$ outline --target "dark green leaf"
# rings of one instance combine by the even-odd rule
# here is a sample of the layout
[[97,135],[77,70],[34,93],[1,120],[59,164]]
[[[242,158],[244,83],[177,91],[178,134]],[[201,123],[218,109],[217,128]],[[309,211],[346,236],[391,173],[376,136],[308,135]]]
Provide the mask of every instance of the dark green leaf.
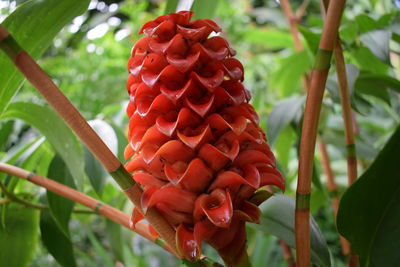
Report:
[[84,168],[83,153],[81,145],[76,137],[60,117],[54,112],[48,108],[31,103],[26,103],[19,102],[10,104],[8,108],[1,117],[3,119],[20,119],[39,130],[53,146],[57,153],[61,156],[68,167],[77,184],[80,185],[85,177]]
[[[5,228],[0,224],[0,266],[15,267],[27,267],[34,255],[38,237],[37,231],[39,220],[39,214],[38,210],[24,207],[20,205],[14,204],[7,206],[7,212],[5,218]],[[4,205],[2,209],[6,209]]]
[[303,97],[291,97],[280,102],[275,106],[269,116],[268,121],[268,128],[267,133],[270,144],[273,144],[277,138],[279,134],[292,120],[298,116],[301,111],[305,98]]
[[[60,196],[50,191],[47,191],[47,198],[50,209],[55,221],[60,228],[61,231],[67,236],[69,236],[69,222],[74,205],[74,202],[70,200]],[[75,188],[75,183],[74,185],[73,179],[67,167],[62,159],[57,154],[52,161],[49,167],[48,173],[48,177],[60,183],[70,187]]]
[[392,136],[371,166],[367,170],[344,194],[340,203],[337,221],[339,231],[351,244],[353,251],[360,256],[361,266],[397,266],[400,261],[400,256],[399,252],[400,244],[400,174],[399,169],[400,147],[400,126]]
[[117,261],[124,262],[123,253],[123,238],[121,228],[121,226],[109,220],[106,220],[106,232],[108,240],[109,240],[114,257],[114,260]]
[[366,87],[371,88],[375,88],[372,90],[390,89],[399,93],[400,93],[400,81],[392,77],[386,75],[376,74],[364,73],[360,75],[356,81],[361,88],[360,92],[363,92],[363,88]]
[[[262,212],[261,223],[258,225],[251,225],[251,226],[268,234],[272,234],[285,242],[292,247],[295,247],[294,225],[295,211],[295,200],[289,196],[283,195],[274,195],[261,205]],[[319,266],[331,266],[329,250],[325,240],[318,226],[312,217],[311,220],[311,254],[313,263]]]
[[215,13],[218,6],[218,4],[219,0],[194,0],[191,9],[194,13],[193,19],[213,19]]
[[68,267],[72,267],[76,266],[73,250],[72,244],[68,237],[61,231],[57,224],[48,210],[42,210],[40,218],[40,226],[41,236],[43,243],[49,252],[57,261],[61,266]]
[[[40,1],[28,1],[21,5],[10,15],[2,23],[25,50],[29,53],[36,59],[40,57],[47,49],[58,32],[76,16],[84,12],[89,4],[90,0],[82,0],[78,1],[72,0],[44,0]],[[3,113],[9,102],[24,80],[23,77],[4,53],[0,52],[0,73],[2,74],[0,77],[0,115]]]
[[356,24],[359,29],[361,33],[365,33],[375,29],[378,29],[383,28],[390,25],[393,18],[395,14],[393,13],[387,13],[381,17],[377,20],[376,20],[365,14],[361,14],[357,16],[356,16],[355,20]]

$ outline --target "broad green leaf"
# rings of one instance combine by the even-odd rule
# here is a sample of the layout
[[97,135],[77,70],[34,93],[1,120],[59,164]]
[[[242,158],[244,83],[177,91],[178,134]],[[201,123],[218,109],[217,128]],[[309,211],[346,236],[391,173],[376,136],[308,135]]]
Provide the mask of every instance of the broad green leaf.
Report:
[[391,37],[391,32],[387,30],[377,30],[366,33],[360,36],[360,38],[364,45],[368,47],[375,56],[384,62],[389,62],[389,44]]
[[291,95],[299,90],[300,83],[304,74],[310,70],[312,65],[312,60],[308,54],[306,50],[294,53],[287,57],[282,59],[277,70],[273,73],[270,87],[275,91],[281,96],[285,97]]
[[290,151],[291,151],[295,141],[296,141],[296,135],[292,128],[288,125],[287,127],[283,129],[277,137],[276,139],[273,147],[276,151],[277,160],[282,167],[286,171],[288,167],[290,158]]
[[[74,202],[70,200],[56,194],[50,191],[47,191],[47,198],[51,213],[55,221],[62,232],[68,237],[69,235],[69,222],[74,205]],[[48,177],[53,180],[70,187],[75,188],[75,185],[68,169],[62,158],[56,155],[53,159],[49,167],[48,173]]]
[[[65,0],[61,1],[57,0],[42,0],[40,1],[28,1],[22,4],[11,14],[6,18],[2,24],[13,36],[22,47],[24,49],[37,60],[47,49],[58,32],[76,16],[82,14],[86,9],[90,1],[88,0]],[[4,112],[9,102],[23,82],[24,78],[3,52],[0,52],[0,74],[0,115]]]
[[363,87],[371,88],[375,88],[369,90],[379,90],[387,88],[397,92],[400,93],[400,81],[392,77],[386,75],[376,74],[364,73],[360,75],[356,81],[357,82],[359,87],[360,87],[360,92],[363,92]]
[[221,0],[194,0],[191,9],[194,13],[193,19],[213,19],[215,13],[218,6],[218,2]]
[[300,114],[302,110],[302,106],[304,102],[305,98],[303,97],[292,97],[278,102],[271,112],[268,119],[268,128],[267,133],[270,144],[273,144],[282,130],[285,129],[288,124]]
[[351,243],[353,251],[360,256],[361,267],[374,266],[397,266],[400,261],[400,256],[399,252],[400,244],[400,174],[399,169],[400,147],[400,128],[399,126],[390,139],[378,155],[374,162],[360,178],[346,191],[341,200],[337,220],[338,231]]
[[361,33],[365,33],[375,29],[378,29],[383,28],[390,25],[393,18],[395,14],[393,13],[389,13],[385,14],[377,20],[376,20],[365,14],[360,14],[355,17],[355,23],[360,31]]
[[3,114],[0,119],[20,119],[24,121],[28,124],[39,130],[53,146],[57,153],[61,156],[68,167],[78,186],[81,184],[85,176],[84,169],[84,165],[82,148],[80,143],[76,137],[59,116],[55,112],[48,108],[31,103],[16,102],[9,105],[8,109]]
[[286,31],[280,29],[274,28],[254,28],[247,29],[244,35],[244,41],[255,44],[262,45],[269,49],[276,49],[293,48],[293,39],[291,35]]
[[72,267],[76,266],[73,250],[72,244],[68,237],[61,231],[57,224],[48,210],[42,210],[40,218],[40,228],[42,241],[45,246],[49,252],[57,261],[61,266],[68,267]]
[[[360,93],[370,95],[381,99],[390,105],[390,97],[387,89],[388,85],[394,86],[396,90],[399,82],[395,79],[391,80],[388,76],[376,74],[360,74],[358,78],[355,83],[355,90]],[[379,79],[382,78],[384,79]]]
[[[291,197],[284,195],[274,195],[261,205],[262,214],[261,218],[261,222],[259,225],[251,224],[251,226],[265,233],[273,235],[286,242],[290,247],[295,247],[295,232],[294,228],[295,214],[295,200]],[[310,222],[311,226],[311,250],[312,262],[317,266],[331,266],[330,257],[330,253],[326,242],[318,226],[311,216]]]
[[[85,146],[84,150],[85,160],[85,170],[93,187],[97,195],[101,196],[103,191],[105,181],[108,175],[104,168],[101,164]],[[88,122],[95,131],[112,152],[116,155],[118,154],[118,139],[116,134],[113,128],[109,124],[102,120],[93,120]]]
[[362,46],[354,50],[352,50],[349,56],[354,59],[354,64],[361,70],[369,71],[373,73],[382,74],[387,74],[389,67],[389,66],[377,58],[367,47]]
[[7,212],[5,218],[5,226],[0,225],[0,266],[15,267],[25,267],[29,264],[34,255],[38,237],[37,231],[39,220],[39,214],[38,210],[24,207],[20,205],[12,204],[7,207]]

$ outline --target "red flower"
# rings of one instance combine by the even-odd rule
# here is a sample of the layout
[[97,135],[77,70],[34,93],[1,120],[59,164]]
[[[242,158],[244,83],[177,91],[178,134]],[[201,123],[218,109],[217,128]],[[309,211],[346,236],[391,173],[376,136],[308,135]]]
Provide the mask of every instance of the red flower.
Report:
[[245,221],[257,223],[261,214],[258,205],[266,199],[266,191],[259,189],[266,185],[274,185],[284,190],[284,181],[276,167],[275,158],[266,142],[266,138],[258,123],[259,119],[253,107],[249,104],[250,94],[242,84],[244,71],[241,63],[233,57],[235,53],[224,38],[217,36],[209,37],[210,33],[222,31],[213,20],[202,19],[191,21],[192,12],[185,11],[162,16],[145,24],[139,32],[146,34],[134,46],[128,64],[129,75],[127,86],[130,97],[127,113],[130,119],[128,138],[129,142],[124,155],[130,161],[125,165],[135,181],[143,186],[144,191],[141,204],[144,211],[154,205],[177,230],[178,249],[190,260],[197,259],[201,254],[201,244],[204,240],[217,249],[227,263],[237,261],[244,249],[246,240]]

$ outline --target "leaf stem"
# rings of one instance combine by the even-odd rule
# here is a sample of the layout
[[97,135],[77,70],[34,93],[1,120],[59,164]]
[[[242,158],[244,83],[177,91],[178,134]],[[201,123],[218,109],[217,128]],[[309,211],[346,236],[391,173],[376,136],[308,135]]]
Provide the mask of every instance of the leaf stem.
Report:
[[[119,184],[122,189],[137,208],[141,211],[140,199],[141,199],[142,190],[134,181],[131,176],[125,169],[123,165],[104,143],[78,111],[48,76],[32,58],[28,53],[23,50],[8,32],[7,29],[0,25],[0,47],[13,62],[16,66],[34,86],[65,121],[69,126],[77,135]],[[155,229],[174,251],[176,251],[175,229],[161,216],[155,208],[150,208],[145,215],[146,218]]]

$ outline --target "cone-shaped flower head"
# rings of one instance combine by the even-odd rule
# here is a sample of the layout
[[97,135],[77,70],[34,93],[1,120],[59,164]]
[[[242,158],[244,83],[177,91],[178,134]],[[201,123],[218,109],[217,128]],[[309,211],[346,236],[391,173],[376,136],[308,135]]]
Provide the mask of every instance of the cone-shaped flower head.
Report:
[[[144,191],[141,202],[143,211],[155,206],[159,211],[177,231],[178,250],[189,259],[193,260],[201,255],[201,244],[204,240],[218,250],[224,260],[234,262],[244,249],[246,239],[245,221],[258,223],[260,215],[258,205],[266,199],[267,193],[260,188],[266,185],[274,185],[284,190],[284,181],[276,166],[275,158],[266,142],[265,134],[258,125],[259,118],[252,106],[248,103],[250,95],[243,85],[243,65],[234,57],[235,53],[224,38],[217,36],[210,37],[211,32],[218,33],[222,30],[211,20],[203,19],[191,21],[192,12],[185,11],[162,16],[145,24],[139,32],[145,34],[134,46],[128,64],[129,75],[127,86],[130,97],[127,113],[130,119],[128,138],[129,142],[124,155],[129,160],[125,167],[131,172],[134,180],[142,186]],[[134,223],[139,218],[133,218]]]

